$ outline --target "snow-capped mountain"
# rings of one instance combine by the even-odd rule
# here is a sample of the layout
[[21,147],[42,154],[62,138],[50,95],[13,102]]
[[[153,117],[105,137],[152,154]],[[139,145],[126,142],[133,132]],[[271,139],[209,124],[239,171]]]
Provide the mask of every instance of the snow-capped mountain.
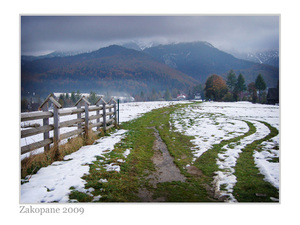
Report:
[[233,55],[238,58],[262,64],[266,64],[277,67],[278,69],[279,65],[279,51],[277,50],[267,50],[265,51],[256,51],[244,53],[242,53],[234,51],[230,52]]

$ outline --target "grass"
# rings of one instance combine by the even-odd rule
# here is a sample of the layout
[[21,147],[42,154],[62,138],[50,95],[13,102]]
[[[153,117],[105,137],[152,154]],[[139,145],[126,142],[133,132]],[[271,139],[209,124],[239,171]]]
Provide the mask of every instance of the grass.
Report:
[[[95,198],[92,196],[102,196],[96,201],[105,202],[140,202],[139,192],[142,188],[150,191],[153,195],[153,199],[162,198],[169,202],[211,202],[220,200],[214,199],[214,194],[211,190],[215,172],[219,170],[216,161],[218,154],[223,151],[222,147],[226,145],[233,149],[235,144],[239,144],[242,139],[256,132],[255,126],[250,121],[243,121],[248,124],[249,129],[246,133],[214,145],[199,158],[193,162],[193,155],[191,150],[195,147],[192,143],[193,137],[187,136],[175,131],[171,115],[175,113],[182,113],[181,109],[188,106],[198,106],[191,104],[186,105],[175,105],[154,110],[145,114],[141,117],[122,124],[121,128],[128,131],[123,140],[114,146],[114,150],[98,157],[90,166],[89,174],[82,177],[86,182],[85,189],[92,188],[90,193],[81,192],[72,188],[69,198],[79,202],[91,202]],[[265,201],[269,201],[271,197],[278,198],[278,190],[268,183],[264,181],[264,177],[259,172],[254,163],[253,152],[255,150],[259,151],[261,143],[270,139],[278,134],[278,130],[267,123],[263,122],[270,130],[270,134],[264,138],[256,141],[246,146],[237,162],[235,175],[238,181],[234,189],[234,195],[239,202]],[[156,139],[154,135],[153,126],[158,131],[160,136],[166,145],[177,167],[186,178],[186,182],[172,182],[158,183],[155,189],[149,181],[149,175],[155,171],[155,166],[152,161],[153,153],[153,144]],[[70,140],[65,147],[61,146],[59,154],[53,149],[44,154],[31,157],[21,162],[28,167],[22,167],[22,177],[36,172],[40,167],[48,165],[52,163],[54,159],[62,160],[65,154],[69,154],[88,142],[79,138]],[[186,164],[193,164],[199,171],[201,175],[194,175],[189,173],[186,168]],[[106,171],[105,166],[109,164],[120,165],[120,172],[114,171]],[[129,149],[131,153],[125,159],[124,152]],[[190,125],[194,125],[195,121],[190,119],[186,122]],[[178,124],[186,125],[183,121],[179,119]],[[90,144],[94,142],[97,137],[93,137],[90,141]],[[211,118],[215,119],[217,116],[211,113]],[[215,125],[219,125],[216,121]]]
[[279,193],[277,189],[268,182],[264,180],[264,176],[260,173],[254,162],[253,154],[254,150],[260,149],[258,147],[261,143],[270,139],[278,135],[278,130],[267,123],[262,121],[258,121],[264,124],[269,128],[270,132],[267,136],[259,140],[253,142],[245,147],[239,157],[235,168],[236,170],[235,174],[237,178],[237,184],[235,185],[233,194],[234,194],[239,202],[272,202],[271,197],[279,198]]
[[40,168],[45,167],[52,164],[55,161],[59,161],[63,160],[64,156],[72,153],[80,149],[82,146],[92,144],[95,140],[99,138],[100,136],[90,131],[88,139],[87,139],[83,136],[79,136],[72,138],[69,139],[67,143],[64,144],[59,146],[59,148],[56,146],[51,147],[50,150],[39,154],[33,155],[33,154],[28,157],[27,157],[21,161],[21,178],[26,180],[26,176],[30,176],[36,173]]
[[221,143],[213,145],[213,147],[207,151],[202,154],[195,162],[194,165],[198,168],[209,178],[208,181],[210,183],[213,181],[214,173],[219,170],[219,169],[216,163],[216,159],[218,158],[218,152],[219,154],[222,150],[222,146],[223,148],[227,144],[231,146],[234,143],[238,142],[243,138],[255,133],[256,132],[256,128],[255,127],[252,123],[248,121],[243,121],[246,122],[249,128],[248,132],[244,134],[237,137],[232,138],[228,140],[223,140]]
[[[154,110],[137,119],[122,124],[121,128],[129,131],[124,139],[119,143],[115,145],[114,151],[106,154],[93,163],[90,167],[90,173],[82,178],[87,181],[85,188],[92,188],[96,189],[91,193],[95,196],[101,195],[100,202],[136,202],[141,201],[138,195],[140,189],[145,188],[153,193],[153,198],[158,198],[163,197],[166,201],[177,202],[208,202],[213,200],[208,197],[207,191],[202,178],[195,177],[186,171],[185,166],[192,162],[193,156],[190,150],[193,146],[191,142],[192,137],[186,136],[174,131],[175,130],[170,124],[170,115],[176,110],[185,106],[183,105],[177,105]],[[149,183],[148,176],[156,169],[151,159],[153,155],[153,144],[155,140],[154,132],[151,127],[155,127],[158,131],[162,139],[166,144],[169,150],[170,155],[174,157],[174,162],[178,167],[183,175],[187,178],[186,182],[167,182],[158,184],[156,189]],[[112,171],[108,171],[104,170],[105,164],[114,163],[120,165],[120,172]],[[124,163],[117,162],[119,159],[123,159],[123,153],[128,149],[132,151]],[[99,182],[100,179],[106,179],[109,181],[104,183]],[[76,196],[78,193],[70,197],[79,200]]]

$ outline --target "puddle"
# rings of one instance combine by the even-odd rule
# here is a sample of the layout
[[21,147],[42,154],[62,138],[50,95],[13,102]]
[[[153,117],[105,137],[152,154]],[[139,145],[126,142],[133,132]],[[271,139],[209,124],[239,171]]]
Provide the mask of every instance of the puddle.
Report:
[[[155,189],[158,183],[177,181],[185,182],[186,178],[181,174],[179,169],[174,163],[173,157],[170,154],[165,143],[164,143],[159,134],[159,133],[155,127],[148,127],[154,130],[154,134],[156,138],[153,145],[154,154],[152,160],[156,168],[155,172],[148,176],[149,182]],[[158,199],[152,199],[152,193],[144,188],[139,189],[139,196],[142,201],[148,202],[155,201],[153,202],[161,201],[165,201],[165,198],[162,197]]]

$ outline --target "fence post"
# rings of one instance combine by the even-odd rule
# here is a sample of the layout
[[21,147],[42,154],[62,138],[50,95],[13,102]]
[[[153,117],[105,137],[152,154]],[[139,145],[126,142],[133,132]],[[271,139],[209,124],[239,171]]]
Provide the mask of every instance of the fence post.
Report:
[[103,105],[102,111],[103,111],[102,115],[103,123],[103,129],[105,133],[106,129],[106,104],[107,104],[105,100],[104,101],[103,97],[100,97],[96,102],[95,104],[98,106],[99,106],[101,101],[102,101],[102,107]]
[[118,114],[117,121],[118,126],[119,124],[119,104],[120,100],[118,98],[117,101],[118,106],[117,111],[117,116]]
[[58,107],[54,105],[53,111],[54,115],[53,114],[54,122],[54,140],[53,140],[57,145],[58,146],[60,132],[59,129],[59,122]]
[[[99,102],[102,98],[101,96],[99,100],[96,100],[98,101],[94,104],[98,107],[100,106]],[[98,117],[100,113],[100,109],[99,108],[96,112],[96,114]],[[96,120],[99,125],[100,122],[100,118],[96,118],[98,119]],[[100,125],[97,126],[97,132],[100,128]]]
[[[54,127],[54,131],[53,140],[54,146],[58,146],[60,132],[59,131],[59,118],[58,111],[61,107],[62,108],[61,104],[54,99],[54,95],[52,94],[50,94],[41,105],[39,108],[45,110],[47,109],[48,111],[48,107],[49,101],[53,103],[53,108],[54,106],[53,113],[53,118],[54,122],[53,123]],[[49,137],[49,133],[48,131],[48,135],[46,131],[46,133],[44,133],[44,139],[46,135],[47,136]],[[49,119],[47,122],[45,119],[45,123],[49,123]],[[45,150],[47,147],[46,145]]]
[[114,101],[113,105],[114,103],[114,115],[115,121],[114,125],[117,126],[118,122],[117,124],[117,111],[116,107],[117,109],[116,105],[116,101]]
[[[48,102],[44,104],[40,109],[44,110],[43,111],[43,112],[47,112],[49,108],[48,106]],[[49,118],[44,118],[43,121],[43,126],[49,125]],[[43,133],[44,140],[48,139],[49,137],[49,131]],[[49,144],[45,146],[44,147],[44,151],[49,151],[50,149],[50,144]]]
[[[76,107],[77,105],[77,108],[81,108],[81,106],[85,105],[85,132],[86,138],[88,138],[89,126],[89,111],[88,109],[90,104],[92,104],[84,97],[86,96],[82,96],[75,104]],[[78,115],[80,114],[77,114],[77,119],[79,116]]]
[[[78,113],[77,114],[77,119],[81,119],[81,112],[80,112]],[[78,123],[77,128],[80,129],[81,129],[82,125],[81,123],[82,122]],[[81,107],[79,103],[77,106],[77,109],[80,109]]]
[[103,99],[103,104],[102,102],[103,108],[103,129],[106,133],[106,104],[107,104]]
[[[117,103],[113,97],[112,97],[110,101],[109,100],[109,104],[112,102],[114,109],[114,125],[117,126],[117,112],[116,105]],[[111,114],[111,119],[113,117]],[[111,110],[110,111],[111,113]]]

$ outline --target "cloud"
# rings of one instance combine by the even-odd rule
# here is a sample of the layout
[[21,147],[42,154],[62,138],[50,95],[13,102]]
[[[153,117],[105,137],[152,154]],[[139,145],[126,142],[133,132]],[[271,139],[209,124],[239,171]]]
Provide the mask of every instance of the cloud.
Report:
[[238,50],[279,48],[279,16],[21,16],[21,48],[22,54],[31,54],[39,52],[61,50],[61,51],[82,50],[94,50],[112,44],[135,40],[146,43],[154,41],[161,43],[199,41],[207,41],[220,48],[227,49],[238,49]]

